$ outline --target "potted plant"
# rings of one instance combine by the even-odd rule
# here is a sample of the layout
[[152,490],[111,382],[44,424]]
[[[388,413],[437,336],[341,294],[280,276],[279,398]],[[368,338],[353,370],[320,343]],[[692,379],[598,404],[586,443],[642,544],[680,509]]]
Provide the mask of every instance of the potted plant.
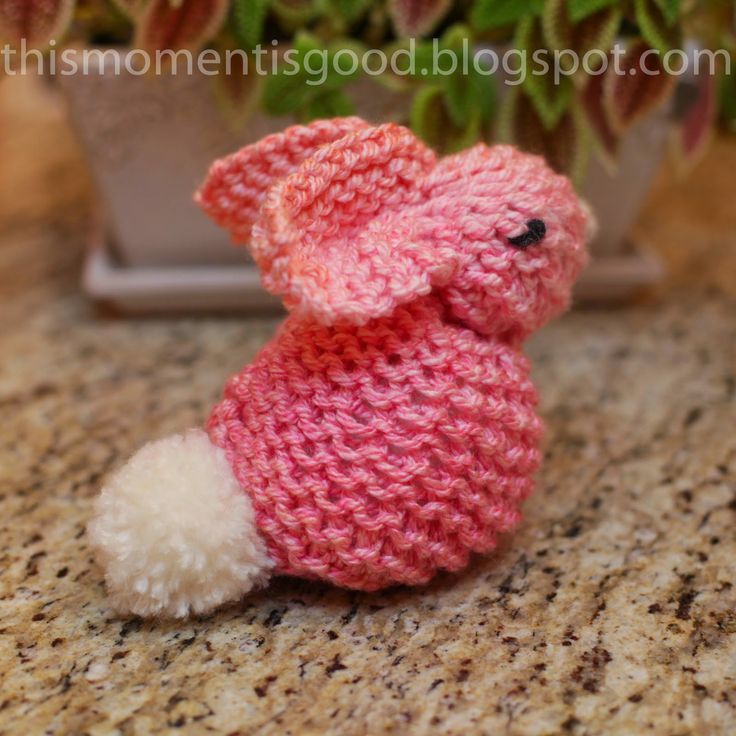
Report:
[[[89,263],[86,283],[91,293],[137,309],[253,306],[268,303],[253,268],[196,209],[190,198],[211,160],[295,121],[354,113],[375,121],[391,119],[406,123],[437,149],[450,152],[479,141],[507,140],[545,156],[554,168],[571,175],[598,215],[599,233],[592,247],[594,260],[582,287],[587,296],[619,296],[658,277],[658,265],[626,237],[665,151],[670,148],[680,169],[690,167],[705,148],[718,109],[718,78],[712,73],[684,76],[663,61],[668,53],[685,65],[699,48],[730,47],[731,4],[701,0],[478,0],[452,3],[447,0],[89,0],[0,0],[0,38],[14,45],[60,52],[58,40],[65,36],[72,49],[98,52],[87,60],[95,67],[86,75],[57,72],[99,187],[104,216],[93,234],[98,242]],[[122,68],[114,50],[139,49],[145,53],[212,50],[208,70],[173,74],[178,57],[171,53],[159,76],[130,62]],[[447,66],[461,68],[468,56],[490,59],[512,51],[516,62],[490,75],[490,66],[469,66],[464,73],[448,73]],[[384,69],[367,63],[353,70],[350,58],[375,58],[377,50],[404,63]],[[547,73],[536,73],[535,52],[557,64]],[[265,75],[252,71],[264,48],[268,50]],[[328,62],[318,71],[305,62],[320,53]],[[729,110],[729,77],[725,77],[722,110]],[[635,73],[644,65],[657,74]],[[446,66],[437,68],[434,59],[439,55]],[[714,57],[721,71],[727,59]],[[619,46],[625,52],[613,66]]]

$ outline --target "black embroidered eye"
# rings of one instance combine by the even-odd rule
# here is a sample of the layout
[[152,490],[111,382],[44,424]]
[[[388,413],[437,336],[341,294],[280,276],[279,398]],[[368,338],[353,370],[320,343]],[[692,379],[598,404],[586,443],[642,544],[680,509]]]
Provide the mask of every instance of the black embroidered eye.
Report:
[[541,242],[546,234],[546,227],[544,222],[539,219],[532,219],[526,223],[527,230],[519,235],[508,239],[509,243],[517,248],[524,249],[529,246]]

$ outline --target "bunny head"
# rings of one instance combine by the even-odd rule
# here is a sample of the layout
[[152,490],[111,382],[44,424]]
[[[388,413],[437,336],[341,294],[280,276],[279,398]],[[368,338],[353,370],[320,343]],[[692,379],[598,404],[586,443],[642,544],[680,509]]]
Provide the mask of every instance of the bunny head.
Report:
[[488,146],[482,144],[441,160],[423,184],[428,210],[437,221],[442,223],[458,254],[458,270],[439,294],[456,319],[483,334],[503,335],[511,339],[525,337],[568,306],[572,287],[587,258],[586,237],[592,225],[590,218],[568,179],[553,172],[542,158],[521,152],[509,145]]
[[329,325],[343,321],[358,324],[389,314],[396,306],[433,292],[446,308],[448,317],[484,334],[520,340],[568,305],[572,285],[584,263],[587,217],[569,181],[551,171],[540,158],[516,151],[512,146],[479,146],[441,160],[404,127],[391,124],[373,127],[358,118],[343,118],[289,128],[214,164],[196,199],[215,221],[228,229],[236,242],[247,243],[269,291],[281,295],[289,309]]

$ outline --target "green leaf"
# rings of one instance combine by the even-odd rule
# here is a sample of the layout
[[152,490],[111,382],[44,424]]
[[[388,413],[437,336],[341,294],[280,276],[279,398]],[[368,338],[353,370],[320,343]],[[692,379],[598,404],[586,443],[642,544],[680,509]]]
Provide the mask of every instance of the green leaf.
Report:
[[[414,44],[413,65],[413,74],[409,74],[409,69],[406,63],[409,59],[408,55],[403,54],[396,56],[395,52],[399,49],[409,49],[408,43],[402,42],[390,46],[385,50],[397,61],[400,74],[425,82],[442,82],[450,76],[451,69],[462,69],[463,40],[467,40],[468,51],[472,55],[473,45],[472,31],[466,26],[459,23],[449,28],[438,42],[438,46],[441,56],[436,55],[434,49],[434,41],[425,41]],[[452,57],[454,53],[454,63]]]
[[410,124],[415,133],[431,145],[439,136],[438,123],[439,114],[435,111],[437,104],[441,102],[444,95],[444,90],[441,85],[427,85],[418,90],[413,99],[410,115]]
[[595,13],[601,10],[618,4],[618,0],[568,0],[567,5],[570,19],[574,22],[578,22]]
[[[365,45],[359,41],[348,39],[341,39],[328,45],[327,49],[328,53],[329,65],[330,70],[339,71],[339,76],[346,82],[350,81],[360,76],[362,69],[360,61],[366,51]],[[354,62],[357,57],[358,62],[357,66]]]
[[560,85],[555,85],[551,74],[543,75],[533,75],[529,74],[522,86],[522,90],[531,101],[543,125],[549,130],[553,129],[567,111],[573,98],[574,86],[568,77],[562,78]]
[[444,32],[440,40],[440,46],[444,48],[452,48],[461,51],[466,40],[472,48],[473,35],[471,28],[463,23],[455,23]]
[[352,58],[347,55],[337,56],[340,50],[352,50],[359,59],[365,47],[358,42],[342,40],[324,47],[315,36],[302,31],[294,38],[294,47],[288,61],[284,60],[277,73],[268,78],[263,97],[263,107],[271,115],[297,114],[301,119],[308,120],[318,116],[317,110],[334,111],[331,116],[349,114],[341,111],[352,110],[352,105],[341,89],[361,73],[360,64],[353,64]]
[[[468,125],[473,117],[480,113],[485,119],[484,110],[482,106],[486,104],[490,96],[486,90],[482,90],[482,85],[479,79],[480,75],[476,71],[472,64],[468,66],[468,74],[463,73],[462,67],[464,46],[471,50],[472,32],[467,26],[457,23],[446,30],[439,42],[439,46],[445,56],[453,53],[452,65],[457,71],[453,74],[438,75],[438,79],[445,89],[445,105],[450,117],[455,125],[462,128]],[[494,82],[487,80],[490,88]],[[490,103],[492,109],[493,103],[492,97]],[[485,96],[482,91],[486,92]]]
[[[315,36],[307,32],[299,32],[293,39],[295,58],[298,64],[299,70],[295,77],[299,77],[308,89],[313,91],[323,84],[323,59],[328,56],[328,51]],[[331,72],[329,63],[327,63],[327,72]]]
[[473,112],[465,125],[461,126],[454,124],[446,105],[445,88],[439,84],[429,84],[419,89],[413,99],[410,117],[410,124],[415,133],[436,150],[443,152],[451,152],[463,149],[475,143],[480,138],[481,126],[480,115],[478,111]]
[[[443,102],[446,112],[454,125],[463,129],[476,119],[482,124],[487,123],[494,111],[496,91],[495,80],[491,75],[484,75],[477,71],[472,63],[467,63],[467,73],[463,73],[464,53],[472,54],[473,44],[472,30],[463,24],[455,24],[446,30],[437,44],[441,57],[435,54],[432,42],[426,42],[415,45],[414,64],[413,74],[409,76],[415,86],[420,79],[424,88],[435,86],[444,90]],[[409,73],[408,67],[402,66],[401,71]],[[421,104],[423,96],[419,96],[417,104]],[[406,48],[405,44],[394,48]],[[407,60],[399,55],[398,60]]]
[[370,4],[370,0],[326,0],[326,8],[327,10],[338,14],[349,23],[357,21],[366,11]]
[[[328,91],[339,90],[351,81],[357,78],[361,73],[360,59],[365,52],[365,47],[360,42],[348,40],[342,40],[329,45],[326,49],[326,75],[324,81],[315,89],[317,93],[321,90]],[[339,53],[341,52],[353,52],[351,53]]]
[[478,30],[487,30],[499,27],[513,25],[528,15],[535,15],[541,12],[544,6],[544,0],[476,0],[470,15],[471,25]]
[[308,122],[315,119],[323,118],[342,117],[352,115],[354,111],[353,103],[342,90],[334,90],[329,92],[319,95],[307,102],[305,106],[299,113],[299,117],[302,122]]
[[318,39],[310,33],[304,31],[300,31],[294,36],[293,43],[294,47],[300,57],[307,54],[308,52],[322,48],[322,47]]
[[249,51],[255,48],[262,40],[264,24],[269,5],[269,0],[232,0],[232,26],[237,41],[243,49]]
[[434,56],[433,47],[431,42],[424,42],[416,45],[414,58],[415,62],[415,78],[430,79],[440,75],[435,75],[433,65]]
[[318,0],[271,0],[271,8],[279,23],[286,32],[292,34],[303,28],[313,20],[319,13]]
[[484,76],[472,71],[468,75],[456,74],[447,77],[445,81],[445,101],[448,112],[455,125],[462,127],[468,126],[472,120],[476,118],[482,123],[487,123],[492,116],[495,106],[496,94],[495,79],[490,76]]
[[719,94],[719,105],[721,117],[729,130],[736,133],[736,76],[724,74],[721,79]]
[[[409,93],[415,84],[415,78],[409,75],[409,54],[403,51],[408,50],[408,45],[403,41],[396,41],[381,48],[387,58],[394,58],[396,71],[389,66],[384,73],[378,75],[372,76],[373,80],[382,87],[393,92],[404,92]],[[368,62],[372,61],[369,57]]]
[[268,114],[276,116],[294,114],[305,106],[309,98],[310,92],[310,87],[306,85],[306,80],[302,74],[289,75],[282,70],[267,78],[262,99],[262,105]]

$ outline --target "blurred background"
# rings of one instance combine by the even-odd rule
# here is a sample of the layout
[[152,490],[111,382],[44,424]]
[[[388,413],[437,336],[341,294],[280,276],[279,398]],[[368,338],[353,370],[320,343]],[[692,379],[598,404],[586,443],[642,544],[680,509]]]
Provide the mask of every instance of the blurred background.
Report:
[[[509,141],[541,155],[572,179],[598,215],[599,232],[591,246],[594,258],[577,291],[580,302],[620,303],[678,280],[691,285],[701,279],[719,249],[732,259],[736,89],[729,69],[734,41],[734,3],[723,0],[477,0],[452,3],[445,0],[111,0],[0,0],[0,37],[6,44],[0,87],[0,145],[2,149],[0,216],[7,294],[38,285],[36,267],[79,275],[89,300],[121,313],[255,311],[277,307],[265,294],[243,248],[237,248],[195,208],[191,196],[214,159],[294,122],[355,113],[375,122],[394,120],[409,125],[438,151],[451,152],[479,142]],[[168,56],[161,75],[142,68],[141,56],[125,57],[129,50],[191,52],[195,72],[187,73],[186,57]],[[30,240],[47,241],[53,256],[24,269],[13,268],[13,259],[27,260]],[[732,275],[721,266],[709,278],[730,289]],[[203,50],[215,52],[204,73],[196,60]],[[532,60],[541,52],[551,68],[543,75]],[[616,46],[622,50],[621,70],[612,63]],[[89,53],[87,74],[80,70],[83,53]],[[499,69],[490,74],[491,52]],[[379,50],[391,63],[381,68]],[[362,62],[353,69],[348,52]]]

